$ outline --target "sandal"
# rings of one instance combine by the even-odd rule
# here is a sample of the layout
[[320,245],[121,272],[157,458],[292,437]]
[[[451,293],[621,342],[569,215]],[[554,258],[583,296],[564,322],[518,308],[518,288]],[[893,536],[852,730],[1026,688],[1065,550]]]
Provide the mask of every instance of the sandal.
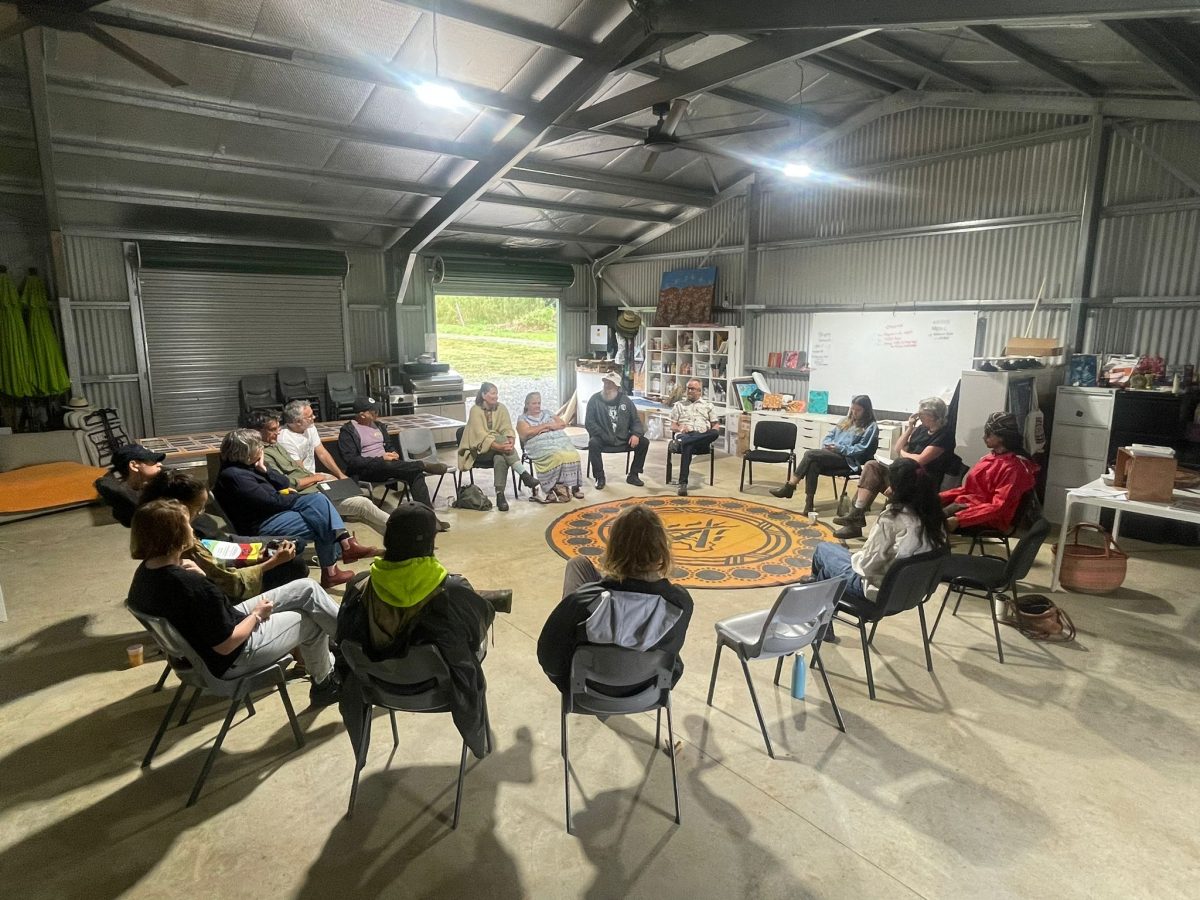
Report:
[[570,498],[570,494],[568,490],[565,486],[558,486],[554,488],[554,493],[558,498],[558,502],[567,502]]

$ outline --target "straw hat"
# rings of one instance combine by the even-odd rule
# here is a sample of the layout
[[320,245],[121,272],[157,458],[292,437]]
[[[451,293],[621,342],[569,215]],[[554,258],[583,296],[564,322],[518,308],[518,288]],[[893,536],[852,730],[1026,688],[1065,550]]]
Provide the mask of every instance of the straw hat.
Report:
[[642,325],[642,321],[639,315],[627,309],[622,311],[617,320],[615,328],[620,334],[626,337],[635,337]]
[[66,404],[67,407],[73,409],[86,409],[90,407],[90,403],[85,397],[72,397]]

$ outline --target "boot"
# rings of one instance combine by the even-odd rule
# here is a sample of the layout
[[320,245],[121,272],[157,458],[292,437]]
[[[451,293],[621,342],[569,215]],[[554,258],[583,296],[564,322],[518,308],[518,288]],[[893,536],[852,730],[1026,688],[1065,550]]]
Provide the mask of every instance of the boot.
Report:
[[497,613],[511,613],[512,597],[513,593],[512,589],[499,589],[497,590],[480,590],[476,593],[491,605]]
[[423,464],[425,474],[430,475],[444,475],[448,470],[447,464],[437,461],[428,461]]
[[862,537],[862,527],[857,525],[852,525],[846,524],[834,532],[834,537],[844,540],[853,539]]
[[778,488],[769,490],[769,493],[773,496],[786,499],[792,497],[795,491],[796,487],[795,483],[788,482]]
[[335,564],[331,566],[323,567],[320,583],[323,589],[328,590],[334,587],[342,585],[350,581],[354,577],[354,573],[348,570],[339,569],[337,565]]
[[506,512],[509,510],[509,505],[502,490],[496,494],[496,507],[499,511]]
[[867,511],[854,506],[849,514],[843,517],[839,516],[834,518],[833,523],[839,525],[854,526],[861,528],[866,525],[865,516]]
[[367,558],[373,558],[382,555],[382,548],[362,546],[352,534],[343,544],[342,563],[349,564]]
[[539,482],[528,472],[522,472],[520,475],[520,481],[532,491],[536,492],[539,487]]

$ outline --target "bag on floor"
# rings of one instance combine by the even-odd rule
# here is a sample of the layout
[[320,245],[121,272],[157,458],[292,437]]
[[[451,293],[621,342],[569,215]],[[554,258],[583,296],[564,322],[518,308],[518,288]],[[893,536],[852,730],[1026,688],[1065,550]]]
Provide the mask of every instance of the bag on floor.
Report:
[[[1108,531],[1092,523],[1081,523],[1073,527],[1068,536],[1068,541],[1063,547],[1053,546],[1053,552],[1062,554],[1060,577],[1061,584],[1068,589],[1079,593],[1102,594],[1114,591],[1122,585],[1127,573],[1127,555],[1116,545]],[[1080,543],[1080,532],[1085,530],[1096,532],[1105,544],[1101,547]]]
[[466,485],[460,488],[457,498],[453,505],[455,508],[482,511],[491,510],[493,506],[492,502],[477,485]]
[[1044,595],[1029,595],[1017,598],[1015,603],[1008,599],[1003,622],[1017,628],[1023,635],[1032,640],[1059,642],[1068,642],[1074,640],[1076,633],[1075,626],[1065,611],[1055,605],[1052,600]]
[[845,517],[850,515],[853,507],[851,496],[844,487],[838,502],[836,515],[839,517]]

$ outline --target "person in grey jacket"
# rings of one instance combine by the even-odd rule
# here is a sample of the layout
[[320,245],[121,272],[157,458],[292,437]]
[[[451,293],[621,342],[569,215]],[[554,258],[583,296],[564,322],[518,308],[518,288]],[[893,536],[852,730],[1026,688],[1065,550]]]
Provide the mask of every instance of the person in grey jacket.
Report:
[[590,468],[596,480],[596,490],[604,489],[606,482],[602,453],[632,450],[633,458],[626,481],[633,486],[644,486],[640,476],[643,470],[649,443],[644,434],[644,427],[633,402],[620,387],[619,375],[605,375],[602,392],[592,397],[588,404],[585,425],[589,438],[588,450]]

